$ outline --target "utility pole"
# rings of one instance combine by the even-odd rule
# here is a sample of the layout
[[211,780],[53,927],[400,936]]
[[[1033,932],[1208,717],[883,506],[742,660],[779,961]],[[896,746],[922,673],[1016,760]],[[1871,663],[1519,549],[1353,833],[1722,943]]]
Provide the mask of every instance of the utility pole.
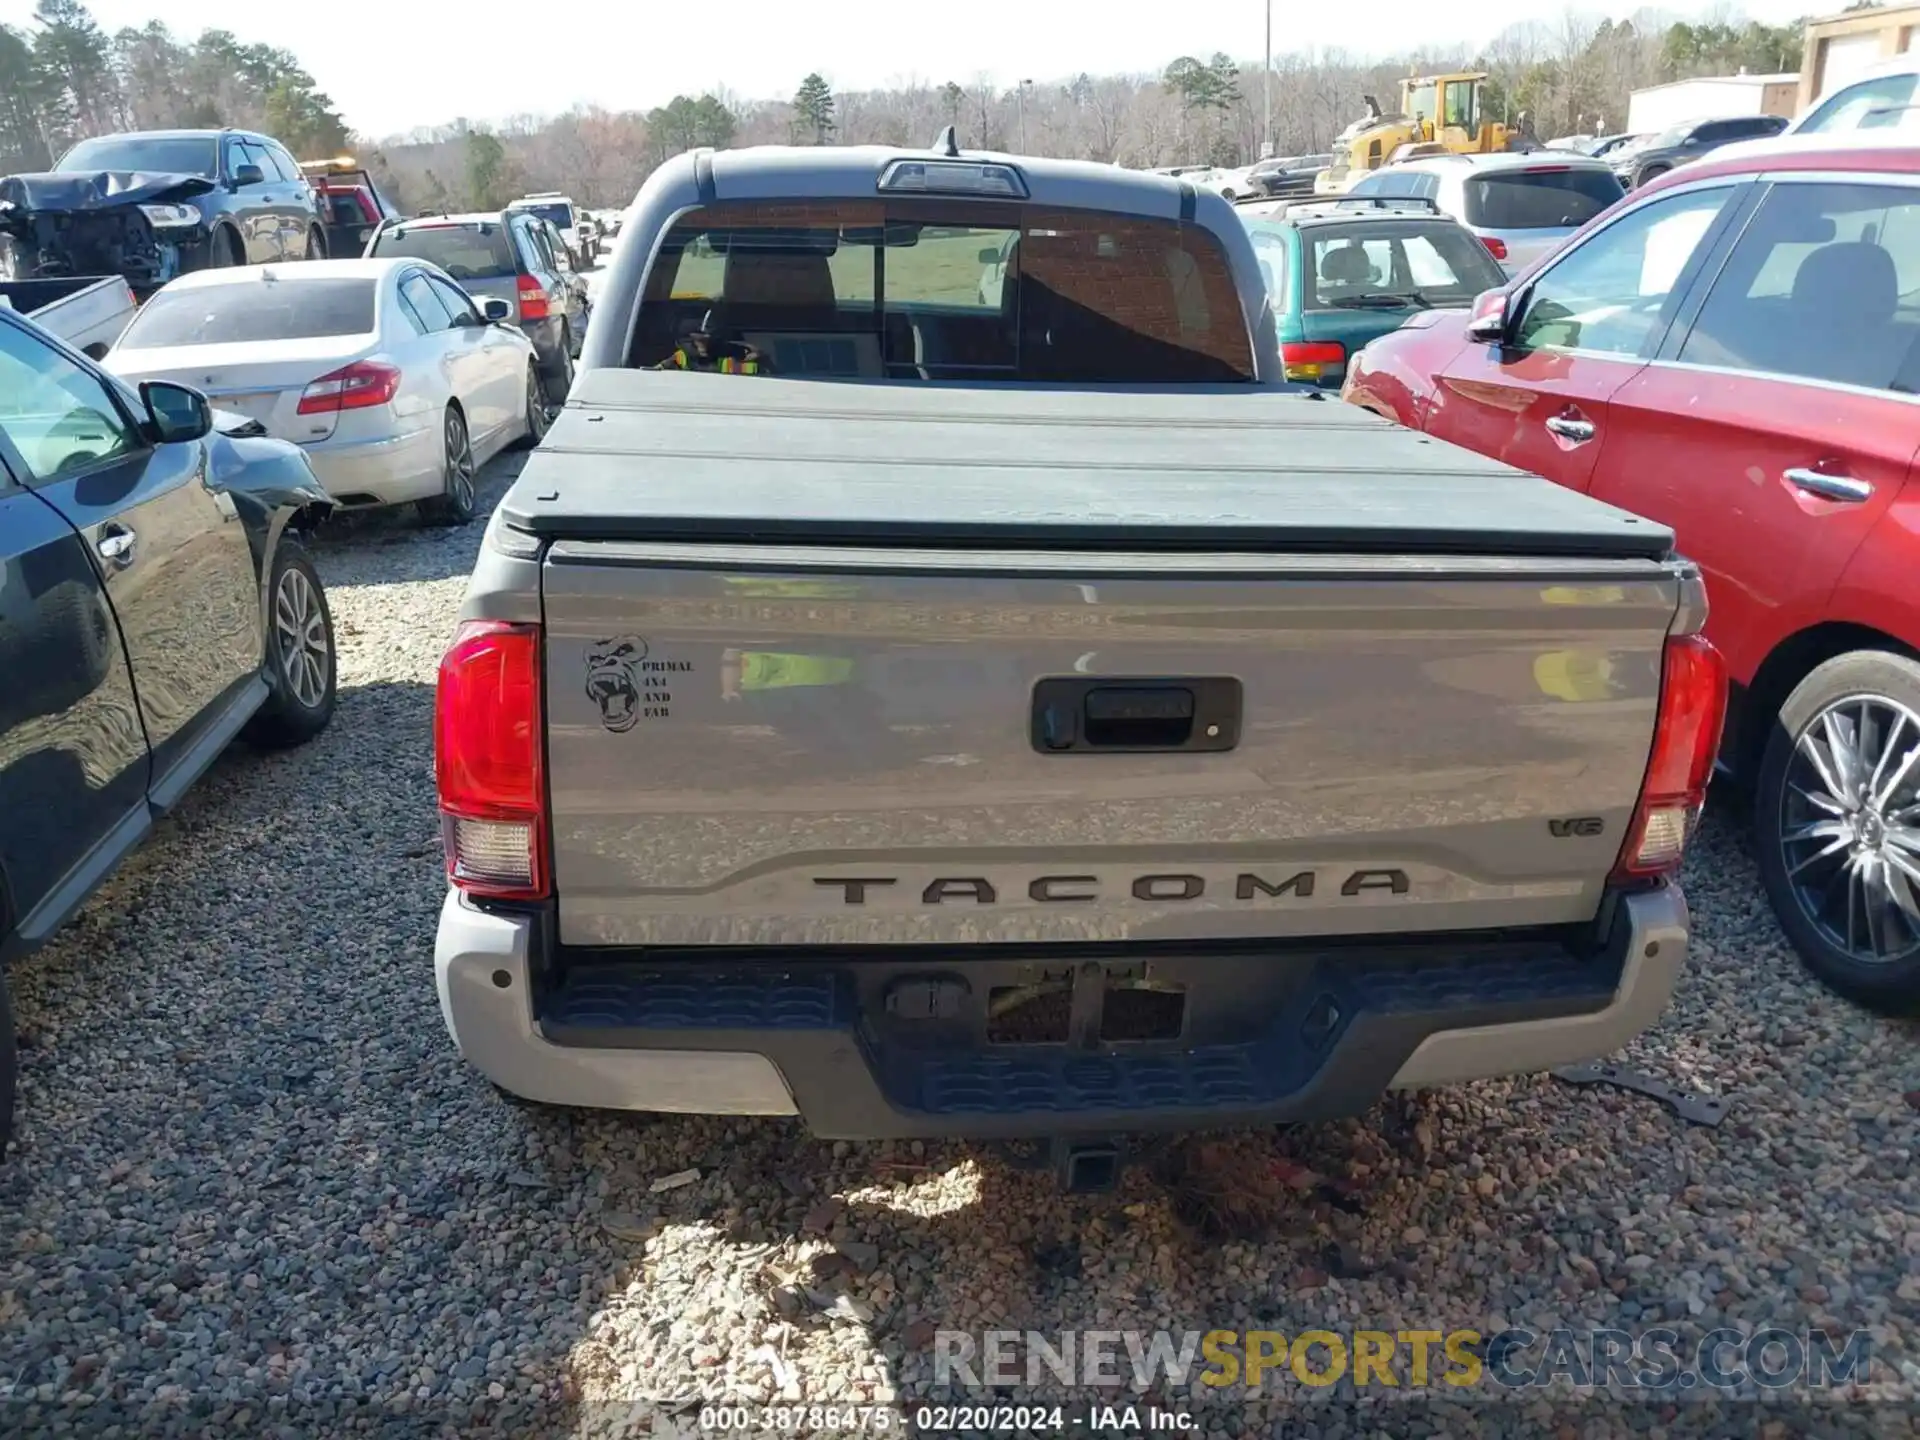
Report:
[[1260,158],[1270,158],[1273,152],[1272,121],[1272,37],[1271,32],[1272,0],[1265,0],[1265,42],[1263,56],[1263,126]]
[[1023,155],[1027,153],[1027,136],[1025,118],[1025,95],[1034,82],[1030,79],[1021,79],[1016,88],[1019,141],[1019,150]]

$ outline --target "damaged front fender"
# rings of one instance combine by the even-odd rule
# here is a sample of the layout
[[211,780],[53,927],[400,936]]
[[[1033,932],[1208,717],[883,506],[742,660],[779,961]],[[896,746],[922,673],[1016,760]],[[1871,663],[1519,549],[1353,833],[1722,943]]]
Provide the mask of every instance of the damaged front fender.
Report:
[[206,439],[209,455],[208,487],[228,497],[245,526],[263,582],[270,569],[268,562],[289,527],[297,532],[311,531],[336,508],[336,503],[314,475],[304,452],[290,442],[244,433],[251,423],[243,417],[220,416],[219,424],[232,424],[237,433],[218,429]]

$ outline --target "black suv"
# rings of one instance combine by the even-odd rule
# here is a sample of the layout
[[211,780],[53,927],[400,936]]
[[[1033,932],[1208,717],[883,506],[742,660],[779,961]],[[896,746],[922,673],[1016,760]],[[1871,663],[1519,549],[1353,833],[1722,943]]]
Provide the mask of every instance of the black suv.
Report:
[[1766,115],[1699,120],[1672,127],[1665,131],[1622,144],[1604,155],[1623,187],[1630,190],[1655,177],[1729,144],[1781,134],[1789,122],[1785,117]]
[[52,173],[72,176],[136,173],[149,183],[163,178],[204,182],[201,186],[181,185],[176,209],[182,211],[177,225],[163,225],[149,212],[156,239],[181,245],[181,269],[326,258],[325,216],[299,165],[280,142],[253,132],[225,129],[131,132],[100,136],[80,142],[63,156]]
[[[159,381],[128,387],[23,318],[0,311],[0,962],[36,947],[76,910],[237,734],[265,746],[292,746],[317,734],[331,719],[336,692],[334,635],[321,581],[299,542],[302,529],[332,505],[297,445],[245,437],[246,417],[216,417],[199,391]],[[11,1133],[16,1054],[4,979],[0,977],[0,1159]]]

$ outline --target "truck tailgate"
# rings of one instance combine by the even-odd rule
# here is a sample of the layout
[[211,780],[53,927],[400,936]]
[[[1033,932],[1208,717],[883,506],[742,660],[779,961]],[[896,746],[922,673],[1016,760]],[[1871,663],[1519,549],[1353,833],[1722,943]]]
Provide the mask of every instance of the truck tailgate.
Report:
[[570,945],[815,945],[1148,940],[1430,932],[1588,921],[1594,916],[1641,786],[1655,720],[1663,642],[1682,596],[1677,567],[1660,559],[1326,553],[909,549],[731,541],[556,539],[543,560],[550,796],[561,939]]

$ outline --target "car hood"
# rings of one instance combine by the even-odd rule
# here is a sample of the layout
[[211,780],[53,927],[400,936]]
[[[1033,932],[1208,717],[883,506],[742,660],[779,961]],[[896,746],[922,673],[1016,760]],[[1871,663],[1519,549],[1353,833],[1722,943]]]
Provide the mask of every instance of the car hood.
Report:
[[27,211],[81,212],[107,209],[129,204],[175,203],[212,192],[217,184],[201,176],[161,172],[106,171],[83,173],[43,172],[11,175],[0,180],[0,203],[10,203]]

